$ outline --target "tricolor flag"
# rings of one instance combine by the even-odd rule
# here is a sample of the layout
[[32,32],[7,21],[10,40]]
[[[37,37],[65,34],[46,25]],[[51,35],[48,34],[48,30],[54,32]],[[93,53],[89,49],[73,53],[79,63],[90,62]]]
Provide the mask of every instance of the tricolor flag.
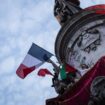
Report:
[[51,55],[52,56],[54,55],[50,53],[44,49],[40,47],[33,43],[31,47],[28,52],[28,53],[25,57],[23,61],[20,65],[16,72],[16,73],[19,77],[23,79],[30,73],[40,66],[46,61],[49,59],[50,59]]

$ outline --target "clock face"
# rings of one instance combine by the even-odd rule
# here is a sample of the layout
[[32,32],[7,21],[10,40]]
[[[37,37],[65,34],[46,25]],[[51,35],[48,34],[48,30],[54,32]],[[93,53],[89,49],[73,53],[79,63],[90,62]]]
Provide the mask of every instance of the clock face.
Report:
[[70,40],[67,47],[68,53],[67,58],[66,56],[67,63],[68,63],[76,68],[80,69],[81,70],[89,69],[93,67],[96,62],[103,56],[105,56],[105,48],[104,50],[105,42],[105,29],[104,20],[100,19],[102,20],[97,20],[90,23],[88,23],[77,30],[73,36]]

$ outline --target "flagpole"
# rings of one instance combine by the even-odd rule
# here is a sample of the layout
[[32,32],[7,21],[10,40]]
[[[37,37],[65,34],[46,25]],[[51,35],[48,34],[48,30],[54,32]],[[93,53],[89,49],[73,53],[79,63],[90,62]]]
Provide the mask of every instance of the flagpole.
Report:
[[52,64],[54,68],[53,70],[54,70],[57,75],[58,75],[60,71],[60,67],[55,64],[50,58],[47,62]]

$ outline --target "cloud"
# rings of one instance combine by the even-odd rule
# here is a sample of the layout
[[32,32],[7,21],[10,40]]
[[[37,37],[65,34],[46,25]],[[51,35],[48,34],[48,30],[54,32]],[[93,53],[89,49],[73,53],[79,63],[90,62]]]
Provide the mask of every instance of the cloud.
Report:
[[[54,45],[56,36],[60,28],[60,27],[56,20],[53,16],[53,9],[54,1],[52,0],[45,0],[47,1],[39,0],[0,0],[0,85],[1,83],[0,90],[0,105],[45,105],[45,100],[49,98],[53,97],[57,95],[54,90],[51,86],[52,82],[52,77],[48,76],[44,78],[38,77],[37,74],[38,69],[31,74],[25,79],[23,80],[17,77],[15,72],[17,68],[24,58],[26,54],[32,43],[32,42],[36,43],[40,46],[53,53],[54,55]],[[82,7],[86,7],[95,4],[90,0],[81,0],[82,4],[81,5]],[[47,68],[53,72],[52,67],[52,66],[46,63],[40,68]],[[99,0],[97,0],[96,3],[99,3]],[[54,57],[52,58],[56,61]]]
[[81,0],[81,4],[80,2],[82,8],[84,8],[95,5],[101,4],[105,4],[105,1],[103,0]]
[[[22,80],[18,77],[16,75],[16,70],[19,65],[22,61],[28,50],[33,42],[34,42],[43,47],[49,51],[54,53],[54,49],[53,47],[55,38],[58,30],[59,30],[59,26],[55,25],[57,23],[56,22],[53,17],[52,11],[54,6],[50,6],[53,1],[43,1],[25,0],[2,0],[4,1],[0,1],[0,49],[1,53],[0,58],[0,70],[0,81],[1,85],[0,90],[0,105],[41,105],[45,104],[46,99],[51,97],[56,96],[55,90],[51,88],[51,77],[49,77],[41,78],[37,76],[37,71],[34,72],[24,80]],[[48,67],[46,64],[42,66],[44,67]],[[52,70],[51,64],[49,68],[51,68]],[[52,92],[52,94],[49,93]]]
[[1,61],[3,62],[0,64],[1,69],[0,74],[8,73],[12,71],[14,69],[15,65],[15,61],[14,57],[9,57],[6,59]]

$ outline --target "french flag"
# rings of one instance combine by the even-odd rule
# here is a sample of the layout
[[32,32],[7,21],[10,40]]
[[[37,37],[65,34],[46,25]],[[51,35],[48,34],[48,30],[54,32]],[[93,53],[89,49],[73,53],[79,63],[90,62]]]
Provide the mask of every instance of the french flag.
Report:
[[23,79],[29,74],[40,66],[49,59],[50,59],[51,55],[52,56],[54,55],[44,49],[33,43],[31,47],[28,52],[23,61],[18,68],[16,72],[16,73],[19,77]]

